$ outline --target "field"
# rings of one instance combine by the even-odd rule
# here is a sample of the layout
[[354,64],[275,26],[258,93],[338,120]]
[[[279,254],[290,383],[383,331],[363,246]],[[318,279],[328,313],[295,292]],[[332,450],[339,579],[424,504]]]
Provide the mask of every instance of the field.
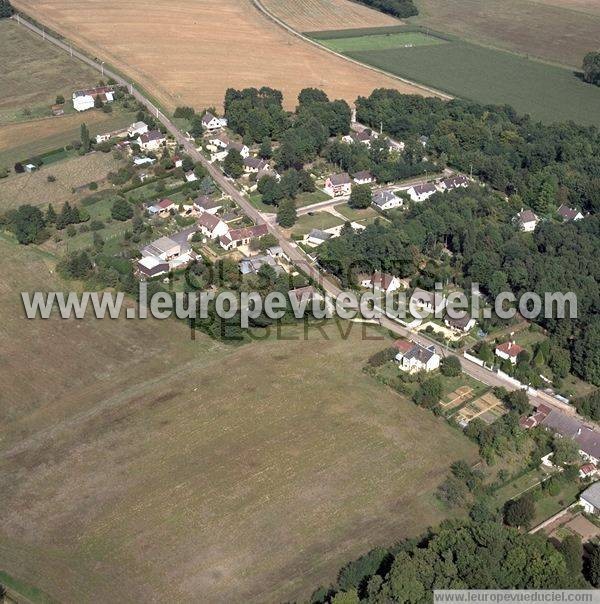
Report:
[[457,96],[487,104],[509,104],[522,113],[529,113],[535,118],[548,122],[573,120],[585,124],[597,124],[600,120],[600,88],[584,84],[569,70],[526,59],[513,54],[463,42],[449,42],[445,44],[436,44],[394,49],[354,51],[346,54],[356,59],[402,76],[415,80]]
[[349,0],[305,0],[301,2],[297,0],[261,0],[263,5],[273,14],[284,21],[299,32],[335,29],[348,29],[356,27],[372,27],[398,24],[402,22],[383,13],[353,2]]
[[324,45],[340,53],[369,50],[378,50],[395,49],[405,47],[424,46],[428,46],[446,43],[446,41],[436,37],[430,36],[420,32],[397,32],[396,33],[352,36],[343,38],[334,38],[321,40]]
[[[287,108],[295,106],[298,92],[306,86],[321,87],[334,98],[343,98],[352,102],[360,95],[368,94],[376,87],[391,87],[409,93],[428,94],[420,88],[403,83],[393,78],[350,63],[293,36],[263,16],[249,0],[224,3],[219,0],[180,0],[175,8],[170,0],[145,1],[141,3],[124,3],[117,0],[92,0],[83,4],[77,0],[15,0],[15,5],[71,39],[93,55],[101,57],[140,83],[169,109],[186,104],[198,108],[222,105],[225,91],[228,87],[267,86],[283,90]],[[127,35],[115,35],[115,22]]]
[[420,15],[410,21],[436,30],[453,34],[466,40],[504,49],[579,69],[584,55],[591,50],[597,49],[600,38],[600,4],[595,0],[447,0],[443,2],[436,0],[418,0]]
[[59,117],[46,118],[19,123],[0,125],[0,167],[11,167],[14,163],[64,146],[80,138],[80,128],[82,123],[86,123],[92,136],[101,133],[119,129],[129,125],[135,119],[135,115],[116,109],[110,115],[98,110],[92,110],[79,114],[72,114]]
[[27,321],[20,317],[19,290],[68,288],[57,278],[50,257],[1,239],[0,302],[4,324],[0,337],[4,360],[0,367],[2,438],[0,449],[2,528],[0,532],[0,567],[18,580],[35,586],[60,601],[98,601],[259,602],[306,598],[315,585],[331,581],[340,565],[370,548],[422,530],[443,518],[431,495],[456,458],[476,459],[475,447],[461,434],[359,371],[366,357],[382,347],[382,341],[363,340],[357,325],[345,342],[333,325],[324,332],[309,330],[310,341],[303,341],[301,330],[287,329],[284,340],[269,339],[242,347],[228,347],[200,336],[192,343],[184,326],[170,321]]
[[[76,156],[49,166],[42,166],[37,172],[21,174],[15,174],[5,179],[0,179],[0,213],[6,210],[15,208],[22,204],[45,205],[49,203],[73,202],[81,197],[71,190],[93,182],[97,182],[105,178],[110,171],[116,171],[122,163],[112,157],[111,153],[104,153],[96,152],[85,156]],[[53,175],[57,181],[50,183],[47,179],[49,175]]]
[[0,22],[0,124],[29,118],[23,112],[26,108],[30,116],[39,117],[50,114],[50,107],[55,101],[57,95],[62,94],[67,101],[67,106],[73,90],[90,86],[96,83],[99,74],[81,62],[71,58],[65,53],[50,45],[14,22],[5,19]]

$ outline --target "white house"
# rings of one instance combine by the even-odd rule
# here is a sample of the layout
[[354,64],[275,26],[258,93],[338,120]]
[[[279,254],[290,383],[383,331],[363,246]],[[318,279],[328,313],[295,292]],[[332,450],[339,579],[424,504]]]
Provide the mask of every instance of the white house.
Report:
[[572,221],[578,221],[584,218],[583,214],[576,209],[568,207],[564,203],[558,208],[557,212],[565,222]]
[[95,100],[98,96],[103,103],[111,103],[114,99],[114,91],[112,87],[108,86],[103,86],[90,89],[75,91],[72,96],[73,105],[75,110],[80,112],[94,108],[95,104]]
[[219,135],[209,139],[208,143],[208,147],[210,151],[215,151],[219,149],[225,149],[229,146],[230,142],[229,138],[224,134]]
[[309,234],[305,236],[305,241],[312,246],[317,246],[334,237],[332,233],[329,233],[319,229],[312,229]]
[[244,168],[244,172],[249,174],[252,173],[258,173],[268,169],[269,165],[268,162],[262,159],[253,157],[246,157],[243,161]]
[[361,286],[366,288],[383,291],[385,293],[396,291],[401,288],[401,281],[398,277],[385,273],[376,271],[372,276],[361,281]]
[[412,374],[421,371],[431,372],[439,368],[441,360],[440,356],[436,353],[433,345],[426,348],[417,343],[403,340],[398,340],[394,345],[399,351],[395,358],[402,370]]
[[448,315],[444,318],[444,322],[446,326],[455,331],[467,333],[475,326],[476,320],[467,313],[463,313],[461,317],[452,317]]
[[352,185],[352,181],[348,173],[333,174],[327,179],[324,188],[327,193],[332,197],[347,195],[351,194]]
[[416,287],[411,297],[410,302],[419,310],[432,314],[438,314],[445,308],[447,300],[440,292],[436,292],[432,293]]
[[216,216],[207,212],[203,212],[198,218],[197,222],[199,229],[203,234],[211,239],[215,239],[227,235],[229,232],[229,228],[226,223]]
[[424,201],[430,197],[437,192],[437,188],[433,184],[429,183],[421,183],[423,184],[412,185],[407,191],[407,192],[413,202],[420,202]]
[[600,516],[600,481],[593,484],[580,495],[579,503],[587,513],[592,514],[596,516]]
[[135,138],[147,133],[149,129],[148,125],[143,121],[139,121],[130,125],[127,131],[130,138]]
[[240,246],[249,244],[251,240],[262,237],[268,233],[268,228],[267,224],[261,224],[250,227],[246,227],[232,230],[220,237],[220,244],[224,249],[229,250],[234,249]]
[[211,113],[207,111],[204,115],[202,119],[202,125],[207,131],[211,132],[222,128],[227,126],[227,119],[223,118],[219,118],[215,116]]
[[453,190],[459,188],[465,188],[469,186],[469,180],[466,176],[462,175],[458,175],[456,176],[442,180],[439,185],[440,191],[448,191]]
[[399,207],[403,205],[403,200],[391,191],[387,190],[382,190],[384,191],[379,191],[374,194],[372,200],[372,204],[379,209],[384,211]]
[[110,140],[112,135],[111,133],[104,133],[102,134],[97,134],[95,138],[97,144],[101,143],[106,142]]
[[161,132],[157,130],[153,130],[145,133],[138,137],[137,142],[141,149],[145,151],[157,151],[160,147],[166,140],[165,136]]
[[370,184],[376,181],[372,174],[368,171],[360,171],[352,175],[352,178],[355,184]]
[[170,237],[161,237],[145,247],[141,251],[142,258],[137,263],[137,272],[140,277],[155,277],[173,270],[183,268],[192,262],[196,257],[188,242],[189,232],[183,231]]
[[517,344],[513,341],[509,341],[498,345],[495,350],[495,355],[504,360],[509,360],[513,364],[517,364],[517,359],[520,352],[524,351],[524,348]]
[[222,204],[215,201],[207,196],[198,196],[194,201],[193,206],[196,211],[200,213],[206,212],[214,215],[222,208]]
[[528,209],[529,210],[523,210],[516,215],[515,220],[517,225],[522,231],[527,232],[533,232],[539,223],[539,219],[533,211]]

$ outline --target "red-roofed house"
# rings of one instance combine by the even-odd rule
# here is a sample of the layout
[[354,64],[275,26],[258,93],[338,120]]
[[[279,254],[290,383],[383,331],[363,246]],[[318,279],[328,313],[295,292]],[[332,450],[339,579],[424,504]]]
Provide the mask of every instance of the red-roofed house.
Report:
[[398,339],[394,342],[393,347],[395,348],[403,355],[409,352],[413,348],[414,344],[407,340],[402,339]]
[[396,291],[400,288],[401,282],[399,278],[389,274],[376,271],[371,277],[361,281],[361,286],[383,291],[385,293]]
[[520,352],[524,351],[524,349],[513,341],[509,341],[498,345],[495,350],[495,354],[502,359],[509,360],[512,364],[516,364],[518,356]]

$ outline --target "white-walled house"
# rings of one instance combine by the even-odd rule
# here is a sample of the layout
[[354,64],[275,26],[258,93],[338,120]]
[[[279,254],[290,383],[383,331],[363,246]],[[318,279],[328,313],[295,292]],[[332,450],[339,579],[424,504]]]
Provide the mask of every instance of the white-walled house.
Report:
[[229,251],[240,246],[249,244],[251,240],[265,236],[268,232],[268,228],[267,224],[262,224],[249,227],[245,227],[231,230],[220,237],[220,246]]
[[564,204],[561,204],[557,211],[558,214],[565,222],[582,220],[584,217],[582,213],[575,208],[571,208]]
[[516,223],[520,230],[526,232],[533,232],[539,223],[539,219],[533,211],[528,209],[529,210],[523,210],[516,215],[515,219]]
[[423,184],[412,185],[407,191],[407,192],[413,202],[420,202],[424,201],[430,197],[437,192],[437,188],[433,184],[429,183],[421,183]]
[[409,373],[415,373],[421,371],[430,372],[440,368],[441,357],[436,353],[433,345],[426,348],[417,343],[408,341],[399,340],[394,345],[399,351],[395,358],[399,365],[400,369]]
[[495,350],[495,355],[504,360],[508,360],[513,364],[517,364],[517,359],[520,352],[524,351],[524,348],[517,344],[513,341],[509,341],[498,345]]
[[384,272],[375,271],[372,276],[361,281],[361,286],[371,289],[382,291],[386,293],[397,291],[401,286],[401,280],[397,277]]
[[202,125],[207,131],[211,132],[223,128],[227,126],[227,119],[223,118],[219,118],[215,116],[210,112],[207,111],[202,119]]
[[127,132],[130,138],[135,138],[147,133],[149,129],[148,125],[143,121],[139,121],[130,125]]
[[160,147],[166,140],[165,136],[161,132],[157,130],[153,130],[145,133],[138,137],[137,142],[141,149],[145,151],[157,151]]
[[465,188],[469,186],[469,180],[466,176],[462,175],[458,175],[445,179],[440,182],[439,187],[441,191],[450,191],[459,188]]
[[229,226],[218,217],[207,212],[203,212],[198,218],[197,222],[200,232],[211,239],[215,239],[227,235],[229,232]]
[[331,197],[350,195],[352,188],[352,181],[348,173],[332,174],[326,181],[324,189]]
[[98,96],[103,103],[111,103],[114,99],[114,91],[112,87],[108,86],[103,86],[90,89],[75,91],[72,96],[73,105],[75,110],[79,112],[88,110],[94,108],[95,104],[95,100]]
[[600,481],[593,484],[580,495],[579,502],[586,512],[595,516],[600,516]]
[[441,292],[434,292],[434,293],[426,291],[420,288],[416,288],[413,293],[410,300],[419,310],[432,314],[438,314],[445,308],[447,300],[446,299]]
[[469,315],[466,311],[462,316],[458,317],[450,317],[448,314],[444,319],[445,325],[454,331],[465,333],[467,333],[476,325],[476,320]]
[[355,184],[370,184],[375,182],[375,179],[372,174],[368,171],[361,171],[352,175],[352,178]]
[[372,200],[372,204],[379,209],[383,211],[388,210],[399,207],[403,205],[403,199],[394,194],[394,192],[387,190],[377,191],[373,196]]

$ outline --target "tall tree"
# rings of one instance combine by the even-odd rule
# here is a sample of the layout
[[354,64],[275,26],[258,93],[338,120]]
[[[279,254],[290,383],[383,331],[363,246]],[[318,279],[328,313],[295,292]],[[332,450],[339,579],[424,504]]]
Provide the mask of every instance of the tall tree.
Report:
[[80,130],[80,138],[82,145],[81,149],[83,150],[83,154],[89,152],[91,148],[91,142],[89,130],[86,124],[82,122]]
[[586,54],[583,61],[583,77],[586,82],[600,86],[600,52],[596,51],[593,51]]
[[295,202],[291,199],[284,199],[279,205],[277,216],[277,220],[280,225],[285,228],[289,228],[294,225],[297,219],[297,215]]
[[226,173],[231,177],[236,179],[242,176],[244,170],[243,167],[243,159],[240,152],[236,149],[231,149],[225,159],[223,163],[223,167]]

